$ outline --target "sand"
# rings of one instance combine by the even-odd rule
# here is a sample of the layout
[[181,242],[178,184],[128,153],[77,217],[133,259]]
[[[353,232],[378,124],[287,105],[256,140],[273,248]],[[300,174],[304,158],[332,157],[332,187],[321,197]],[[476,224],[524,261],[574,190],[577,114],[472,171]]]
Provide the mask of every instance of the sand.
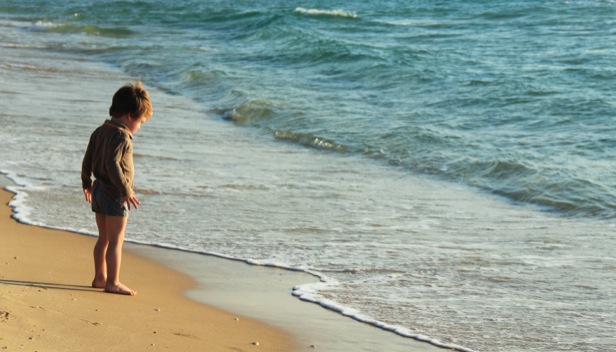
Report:
[[93,273],[92,253],[95,237],[21,224],[10,218],[11,210],[7,205],[13,195],[2,189],[0,198],[0,351],[139,351],[163,350],[178,351],[293,351],[295,347],[293,337],[284,331],[250,318],[241,317],[188,299],[182,294],[195,285],[192,278],[125,250],[121,280],[139,292],[133,297],[110,294],[89,287]]
[[[145,350],[198,351],[277,351],[310,352],[315,350],[369,352],[377,351],[400,352],[437,352],[443,350],[354,320],[292,296],[291,289],[294,285],[319,281],[315,277],[304,273],[275,268],[249,265],[244,262],[126,242],[124,246],[122,281],[139,292],[136,297],[109,294],[89,286],[93,273],[92,251],[96,238],[92,236],[22,224],[11,218],[12,211],[7,204],[14,194],[0,190],[0,351],[141,351]],[[0,188],[11,185],[10,181],[0,174]]]

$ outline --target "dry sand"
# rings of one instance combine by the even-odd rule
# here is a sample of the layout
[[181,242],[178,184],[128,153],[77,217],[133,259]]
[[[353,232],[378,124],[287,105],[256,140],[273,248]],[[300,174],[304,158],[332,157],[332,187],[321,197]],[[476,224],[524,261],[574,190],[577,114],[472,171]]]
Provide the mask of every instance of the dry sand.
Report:
[[88,287],[93,275],[92,250],[96,239],[93,237],[21,224],[10,218],[12,210],[7,206],[13,194],[2,189],[0,198],[0,351],[139,351],[161,350],[180,351],[293,351],[295,347],[292,336],[281,330],[249,318],[240,317],[190,300],[182,294],[195,283],[188,277],[135,254],[124,252],[122,272],[122,281],[139,292],[133,297],[110,294]]

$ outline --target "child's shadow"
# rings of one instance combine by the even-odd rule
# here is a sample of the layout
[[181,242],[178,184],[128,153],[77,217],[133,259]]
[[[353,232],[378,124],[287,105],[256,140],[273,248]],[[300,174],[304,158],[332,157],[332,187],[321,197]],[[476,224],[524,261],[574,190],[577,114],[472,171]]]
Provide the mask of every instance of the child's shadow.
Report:
[[49,289],[70,290],[79,291],[100,292],[100,289],[97,289],[90,286],[55,283],[36,282],[30,281],[14,280],[0,279],[0,284],[10,285],[21,286],[35,287],[45,289]]

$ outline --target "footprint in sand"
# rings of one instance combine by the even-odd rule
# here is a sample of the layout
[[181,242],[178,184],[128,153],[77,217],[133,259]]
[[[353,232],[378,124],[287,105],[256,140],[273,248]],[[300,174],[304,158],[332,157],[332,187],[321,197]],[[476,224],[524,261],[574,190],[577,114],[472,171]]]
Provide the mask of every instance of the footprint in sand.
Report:
[[100,326],[104,325],[103,323],[99,322],[95,322],[83,319],[82,320],[82,321],[88,324],[90,324],[94,326]]

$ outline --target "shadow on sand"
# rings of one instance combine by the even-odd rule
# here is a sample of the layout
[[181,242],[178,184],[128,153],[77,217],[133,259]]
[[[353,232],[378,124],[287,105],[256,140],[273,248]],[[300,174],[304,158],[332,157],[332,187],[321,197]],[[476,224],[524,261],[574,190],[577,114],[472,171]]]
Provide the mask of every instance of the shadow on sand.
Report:
[[56,283],[50,283],[29,281],[0,279],[0,284],[20,286],[24,286],[41,288],[46,289],[72,290],[77,291],[102,292],[100,289],[97,289],[90,286],[80,285],[76,285]]

